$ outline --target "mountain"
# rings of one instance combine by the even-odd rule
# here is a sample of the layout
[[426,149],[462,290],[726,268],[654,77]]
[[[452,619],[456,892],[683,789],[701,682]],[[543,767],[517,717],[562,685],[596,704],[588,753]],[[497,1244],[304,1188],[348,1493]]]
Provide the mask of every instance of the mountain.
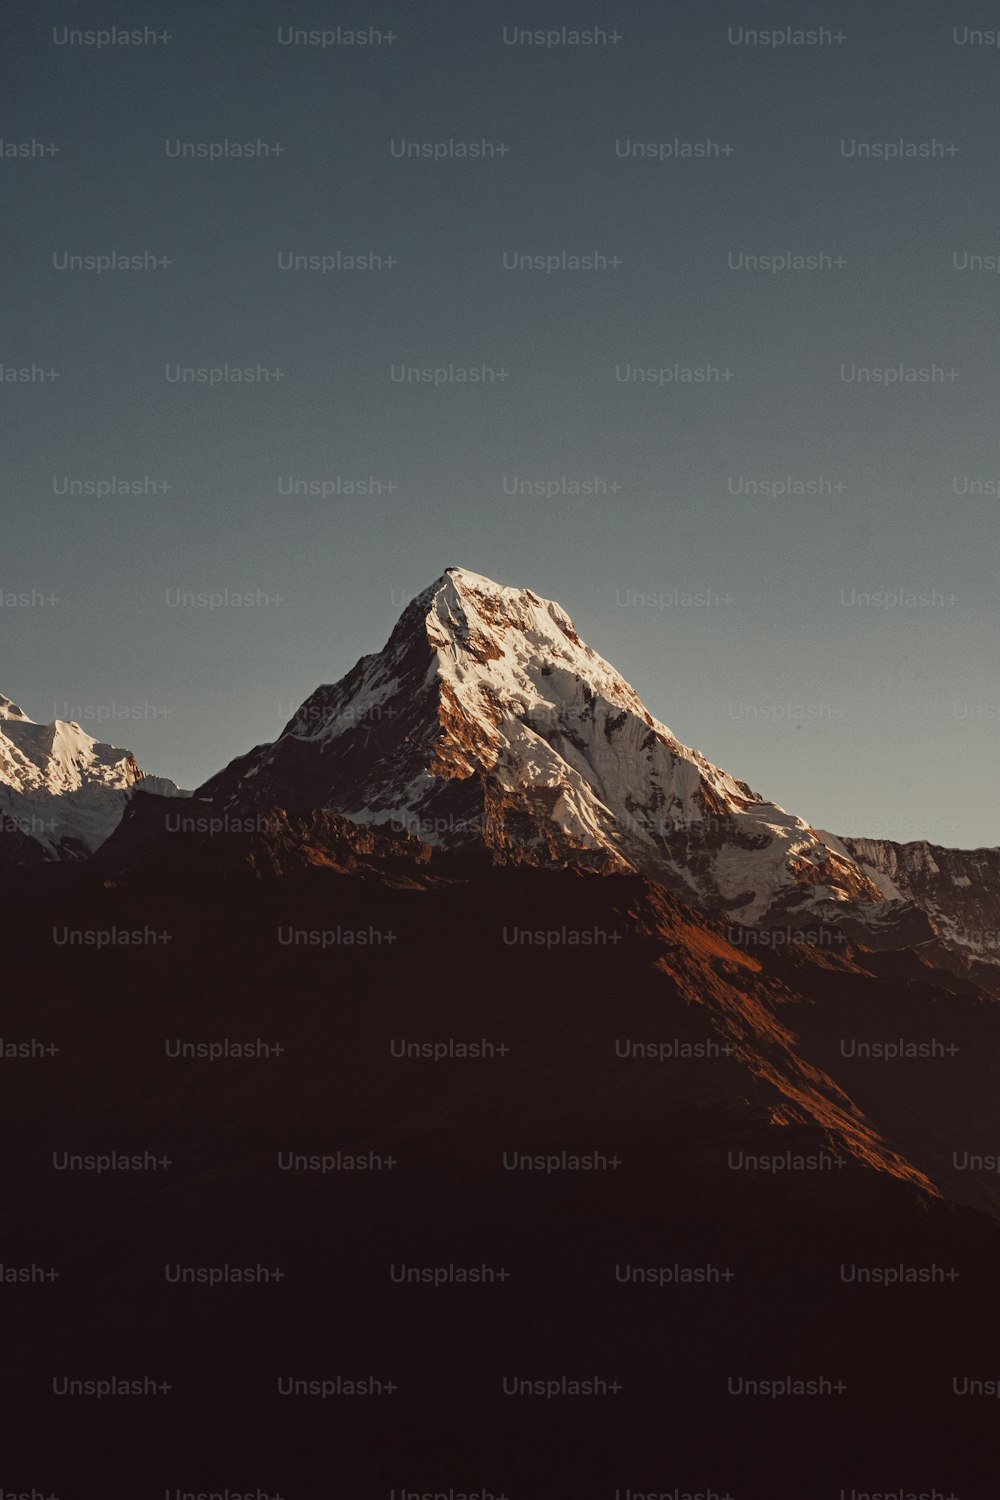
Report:
[[683,897],[741,924],[814,930],[825,923],[853,924],[893,947],[934,935],[925,914],[909,900],[887,895],[876,876],[863,870],[849,852],[685,745],[649,713],[625,679],[581,640],[562,607],[525,589],[506,587],[454,566],[407,605],[382,652],[364,657],[338,684],[318,687],[272,744],[258,746],[207,782],[195,795],[226,815],[269,806],[331,809],[359,823],[395,825],[448,850],[485,850],[494,861],[645,873]]
[[906,844],[847,836],[836,841],[824,835],[834,846],[842,849],[880,888],[888,901],[911,901],[928,914],[937,934],[929,949],[961,958],[963,970],[987,987],[996,990],[1000,951],[1000,848],[987,848],[954,850],[919,841]]
[[0,863],[22,865],[48,860],[80,858],[94,852],[116,827],[132,794],[139,786],[161,795],[178,795],[178,788],[168,779],[146,776],[131,753],[93,739],[77,723],[58,720],[46,725],[36,723],[9,699],[0,695]]
[[[56,1281],[10,1297],[0,1391],[20,1432],[43,1410],[64,1454],[138,1474],[183,1431],[189,1471],[210,1474],[224,1445],[257,1474],[294,1472],[303,1496],[320,1493],[330,1470],[292,1444],[279,1412],[302,1412],[303,1430],[336,1430],[336,1477],[350,1494],[372,1489],[371,1453],[384,1454],[378,1485],[433,1483],[445,1451],[462,1494],[486,1471],[489,1494],[534,1494],[558,1439],[562,1494],[614,1493],[626,1452],[644,1493],[696,1493],[776,1500],[875,1484],[930,1485],[944,1451],[959,1453],[938,1493],[987,1494],[995,1460],[995,1401],[952,1400],[953,1381],[996,1377],[1000,1009],[969,976],[954,973],[943,941],[990,912],[999,855],[839,838],[813,830],[675,740],[616,672],[583,644],[558,606],[452,569],[405,611],[385,649],[310,697],[275,744],[251,751],[190,797],[156,795],[131,758],[66,725],[36,726],[4,699],[3,731],[63,819],[94,786],[118,797],[113,830],[93,859],[42,859],[10,881],[0,908],[5,990],[3,1130],[18,1143],[3,1178],[11,1230],[3,1267],[51,1265]],[[150,1348],[170,1392],[123,1426],[108,1402],[52,1401],[53,1371],[133,1374]],[[392,1400],[309,1408],[275,1401],[275,1379],[392,1378]],[[508,1398],[507,1379],[545,1382],[563,1374],[621,1381],[615,1400],[535,1407]],[[163,1267],[235,1269],[273,1269],[275,1282],[175,1285]],[[827,1401],[772,1401],[771,1381],[837,1382]],[[429,1285],[422,1275],[490,1263],[502,1282]],[[764,923],[811,927],[815,942],[763,941]],[[742,1378],[766,1382],[765,1399],[730,1399]],[[87,1162],[115,1161],[113,1180],[94,1185]],[[482,1455],[507,1455],[496,1481]],[[481,1441],[493,1415],[505,1441]],[[733,1485],[718,1454],[739,1456]]]
[[[267,814],[242,831],[171,831],[122,855],[29,870],[0,906],[5,988],[4,1040],[43,1047],[24,1062],[5,1052],[0,1127],[16,1145],[5,1166],[5,1266],[52,1265],[54,1283],[7,1288],[0,1387],[12,1432],[37,1431],[41,1407],[53,1451],[99,1474],[113,1445],[117,1473],[145,1474],[154,1453],[181,1454],[188,1473],[216,1474],[223,1451],[287,1496],[336,1493],[507,1495],[693,1495],[769,1500],[854,1494],[995,1494],[995,1400],[953,1399],[952,1376],[995,1379],[1000,1313],[994,1290],[1000,1227],[999,1007],[916,955],[801,946],[748,952],[727,917],[696,910],[645,877],[491,864],[465,877],[444,874],[454,856],[326,813]],[[53,1373],[133,1376],[148,1369],[171,1388],[123,1424],[114,1401],[52,1400]],[[395,1382],[391,1399],[278,1400],[275,1377],[375,1376]],[[501,1383],[513,1375],[620,1380],[614,1398],[520,1402]],[[736,1399],[729,1378],[837,1381],[827,1399]],[[159,1165],[106,1175],[53,1169],[57,1153],[147,1152]],[[488,1266],[504,1271],[496,1284],[401,1284],[390,1268]],[[280,1270],[274,1282],[167,1285],[164,1266]],[[560,1483],[540,1486],[557,1444]],[[318,1464],[307,1437],[319,1431],[328,1445]],[[108,934],[104,947],[69,937]]]

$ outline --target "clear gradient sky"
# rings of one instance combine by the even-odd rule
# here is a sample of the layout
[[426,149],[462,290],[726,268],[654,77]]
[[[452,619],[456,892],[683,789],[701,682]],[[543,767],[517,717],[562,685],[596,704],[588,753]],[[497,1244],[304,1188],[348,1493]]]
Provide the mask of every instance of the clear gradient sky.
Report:
[[[192,787],[253,744],[274,737],[305,695],[384,643],[403,601],[454,563],[556,599],[680,738],[820,828],[965,846],[1000,843],[1000,691],[997,596],[1000,460],[998,338],[1000,48],[963,37],[997,24],[991,5],[735,4],[300,4],[148,2],[8,6],[3,24],[1,425],[3,429],[0,689],[36,719],[76,718],[100,737],[133,748],[144,768]],[[515,30],[596,26],[619,38],[588,45],[507,43]],[[507,377],[474,384],[393,380],[400,367],[486,367]],[[394,155],[404,143],[487,142],[507,154],[437,160]],[[229,366],[282,372],[264,384],[180,382],[177,370]],[[598,270],[505,269],[504,257],[596,254],[609,262]],[[375,27],[382,42],[282,45],[280,32]],[[181,155],[181,143],[281,145],[280,155],[212,160]],[[136,45],[63,41],[65,30],[115,26],[170,36]],[[741,41],[745,31],[824,27],[834,40],[774,47]],[[381,269],[282,270],[283,258],[380,255]],[[62,269],[66,257],[118,254],[171,262],[141,270]],[[790,254],[822,258],[822,269],[748,270],[742,257]],[[170,600],[228,590],[271,602],[211,609]],[[293,479],[343,490],[373,478],[383,493],[282,494]],[[112,480],[140,482],[150,493],[104,496],[59,491]],[[636,382],[634,370],[709,369],[709,380]],[[903,367],[931,377],[892,384],[849,377]],[[856,144],[929,149],[930,155],[860,156]],[[779,495],[747,487],[789,480],[815,492]],[[673,143],[713,143],[707,156],[678,156]],[[599,478],[602,494],[556,493]],[[552,493],[508,493],[523,481]]]

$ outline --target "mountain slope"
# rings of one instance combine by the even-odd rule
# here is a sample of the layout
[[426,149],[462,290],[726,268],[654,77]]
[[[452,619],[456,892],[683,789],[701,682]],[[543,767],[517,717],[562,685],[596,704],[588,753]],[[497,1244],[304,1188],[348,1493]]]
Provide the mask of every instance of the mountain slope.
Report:
[[223,810],[268,806],[332,809],[358,822],[394,823],[435,845],[487,849],[497,861],[568,865],[600,871],[641,870],[685,897],[747,924],[783,922],[809,926],[859,912],[872,930],[905,928],[906,940],[929,936],[928,924],[913,909],[889,900],[849,855],[825,842],[811,827],[684,745],[649,713],[624,678],[580,639],[562,607],[525,589],[506,588],[467,570],[452,568],[407,606],[383,651],[361,659],[340,683],[316,689],[272,745],[259,746],[206,783],[196,795]]
[[903,844],[854,836],[830,841],[841,848],[881,888],[887,899],[911,901],[927,912],[938,935],[933,950],[960,957],[964,969],[983,984],[996,991],[1000,981],[1000,849],[951,850],[920,841]]
[[146,777],[130,752],[95,740],[74,722],[35,723],[7,697],[0,697],[0,859],[13,864],[35,863],[40,859],[83,857],[96,850],[117,825],[132,791],[139,786],[166,796],[178,793],[173,783],[163,778]]
[[[436,1475],[444,1452],[462,1492],[533,1496],[559,1442],[561,1495],[613,1494],[625,1452],[643,1489],[769,1500],[837,1493],[867,1475],[938,1475],[946,1452],[985,1475],[995,1472],[995,1402],[950,1399],[952,1371],[994,1377],[1000,1315],[994,1293],[1000,1199],[997,1172],[954,1169],[953,1152],[995,1153],[1000,1125],[1000,1009],[919,961],[895,975],[903,957],[802,948],[752,953],[731,938],[731,922],[691,908],[644,878],[494,866],[465,880],[439,878],[452,857],[327,816],[266,817],[252,833],[172,832],[126,856],[42,867],[19,882],[0,911],[7,1039],[41,1039],[54,1055],[4,1063],[7,1237],[4,1265],[52,1264],[53,1285],[8,1287],[0,1388],[16,1433],[43,1428],[69,1462],[52,1484],[114,1461],[132,1489],[156,1453],[178,1454],[192,1474],[217,1472],[221,1441],[255,1474],[293,1474],[303,1498],[328,1493],[332,1461],[341,1493],[372,1493],[372,1453],[385,1495],[403,1473]],[[124,1424],[116,1401],[52,1400],[53,1371],[134,1374],[151,1349],[169,1399],[135,1401]],[[276,1375],[374,1375],[395,1382],[392,1399],[287,1404],[274,1396]],[[502,1393],[506,1374],[620,1379],[614,1400],[520,1404]],[[731,1400],[731,1375],[842,1380],[830,1400]],[[167,1165],[105,1178],[48,1167],[64,1150],[147,1152]],[[876,1043],[897,1037],[956,1044],[957,1054],[888,1063],[845,1055],[844,1038]],[[506,1277],[492,1285],[397,1285],[390,1267],[490,1265]],[[280,1267],[273,1284],[167,1285],[163,1267]],[[842,1267],[937,1269],[940,1283],[861,1286],[844,1278]],[[148,940],[101,947],[52,941],[65,931],[149,934]],[[561,938],[575,931],[620,939],[575,945]],[[492,1453],[504,1454],[502,1484],[489,1476]],[[562,1170],[562,1153],[594,1166]],[[539,930],[556,941],[511,940]]]

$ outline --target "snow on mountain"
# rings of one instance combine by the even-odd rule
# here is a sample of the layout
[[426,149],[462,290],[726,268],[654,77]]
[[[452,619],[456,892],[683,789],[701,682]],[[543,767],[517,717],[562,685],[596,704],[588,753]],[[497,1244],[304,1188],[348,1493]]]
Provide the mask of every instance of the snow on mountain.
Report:
[[235,761],[195,793],[223,810],[267,805],[328,808],[361,823],[399,825],[431,844],[486,850],[497,860],[645,872],[694,902],[729,913],[740,924],[810,925],[863,911],[865,926],[893,925],[900,908],[843,848],[835,848],[809,826],[682,743],[649,713],[625,679],[580,639],[563,608],[524,589],[505,587],[455,566],[408,604],[383,651],[363,658],[338,684],[320,687],[307,699],[276,741]]
[[855,862],[878,885],[889,901],[913,901],[929,915],[937,935],[931,946],[933,956],[939,956],[938,950],[962,956],[966,973],[993,990],[998,986],[997,969],[1000,964],[1000,848],[947,849],[921,841],[901,844],[885,840],[850,837],[835,839],[825,833],[823,837]]
[[41,847],[43,859],[82,857],[96,850],[118,824],[129,796],[137,786],[165,795],[178,795],[175,783],[163,778],[145,776],[130,752],[96,741],[75,722],[36,723],[9,699],[0,695],[0,832],[25,850],[25,838]]

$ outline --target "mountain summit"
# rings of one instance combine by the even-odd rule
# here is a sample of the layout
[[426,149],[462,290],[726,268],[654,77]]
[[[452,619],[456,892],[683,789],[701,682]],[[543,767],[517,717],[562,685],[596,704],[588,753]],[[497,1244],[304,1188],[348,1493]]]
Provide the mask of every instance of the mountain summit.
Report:
[[227,812],[262,806],[330,809],[362,824],[392,824],[446,849],[485,849],[496,860],[606,871],[640,870],[700,905],[727,912],[742,925],[834,921],[861,906],[868,926],[899,916],[898,908],[841,845],[835,848],[812,828],[682,743],[649,713],[627,681],[580,638],[562,607],[525,589],[505,587],[464,568],[452,567],[407,605],[382,652],[365,657],[337,684],[317,688],[274,741],[234,761],[195,794]]
[[75,722],[56,720],[48,724],[36,723],[9,699],[0,696],[0,862],[34,863],[41,859],[85,857],[96,850],[118,824],[131,791],[138,785],[161,795],[177,795],[174,783],[161,777],[146,777],[129,751],[110,746],[91,737]]

